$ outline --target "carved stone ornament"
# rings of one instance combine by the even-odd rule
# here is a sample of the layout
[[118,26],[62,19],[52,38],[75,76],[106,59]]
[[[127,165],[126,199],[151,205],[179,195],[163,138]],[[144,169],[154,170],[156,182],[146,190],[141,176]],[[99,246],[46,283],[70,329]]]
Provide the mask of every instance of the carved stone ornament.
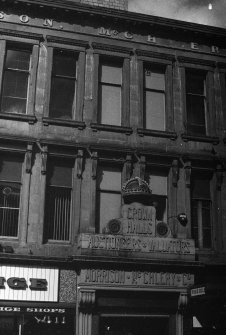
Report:
[[28,144],[26,152],[25,160],[26,172],[27,173],[31,173],[32,159],[32,152],[33,146],[32,144]]
[[79,292],[79,297],[78,295],[79,301],[79,307],[82,308],[92,308],[94,306],[95,302],[95,290],[84,289],[80,289]]

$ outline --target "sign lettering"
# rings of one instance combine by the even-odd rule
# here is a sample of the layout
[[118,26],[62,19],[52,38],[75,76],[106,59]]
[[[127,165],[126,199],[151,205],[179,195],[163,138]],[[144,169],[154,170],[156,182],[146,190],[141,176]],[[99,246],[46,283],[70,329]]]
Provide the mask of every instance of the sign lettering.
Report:
[[[24,278],[11,277],[6,280],[4,277],[0,277],[0,289],[5,289],[5,282],[7,282],[8,287],[15,290],[24,290],[28,287],[26,279]],[[47,290],[47,286],[48,284],[46,279],[32,278],[30,278],[31,285],[29,285],[29,288],[32,290],[36,290],[43,291]]]
[[80,276],[80,284],[88,284],[103,285],[114,286],[153,287],[158,287],[156,286],[165,287],[187,287],[194,284],[194,275],[189,273],[181,273],[159,272],[152,272],[144,271],[146,272],[136,271],[113,270],[99,269],[82,269]]

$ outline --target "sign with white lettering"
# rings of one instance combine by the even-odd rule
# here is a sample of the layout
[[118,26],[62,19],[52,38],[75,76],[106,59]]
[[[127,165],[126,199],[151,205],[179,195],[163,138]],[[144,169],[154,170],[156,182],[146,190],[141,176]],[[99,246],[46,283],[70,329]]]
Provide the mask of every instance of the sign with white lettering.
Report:
[[82,269],[79,277],[80,285],[87,285],[113,286],[134,287],[134,288],[138,287],[149,288],[153,287],[168,288],[184,288],[194,284],[194,275],[189,273],[180,273],[160,272],[138,271],[111,270],[105,269]]
[[199,296],[201,295],[205,295],[205,287],[195,287],[197,288],[192,288],[190,292],[191,297]]
[[30,267],[14,266],[0,266],[0,300],[25,301],[40,301],[53,302],[58,300],[58,284],[59,270],[51,268]]

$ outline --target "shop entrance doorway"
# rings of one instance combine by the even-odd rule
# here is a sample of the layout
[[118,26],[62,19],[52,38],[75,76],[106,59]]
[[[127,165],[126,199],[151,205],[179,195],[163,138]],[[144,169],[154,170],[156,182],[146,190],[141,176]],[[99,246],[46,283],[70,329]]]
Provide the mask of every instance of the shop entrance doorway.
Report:
[[119,316],[102,316],[101,319],[100,329],[101,329],[100,335],[171,335],[169,324],[169,316],[151,315],[153,316],[136,316],[121,315]]

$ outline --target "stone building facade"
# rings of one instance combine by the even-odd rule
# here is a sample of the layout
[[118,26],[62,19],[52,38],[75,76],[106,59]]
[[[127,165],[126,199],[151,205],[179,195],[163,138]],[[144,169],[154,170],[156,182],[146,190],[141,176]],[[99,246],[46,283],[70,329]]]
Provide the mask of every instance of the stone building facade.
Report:
[[0,334],[10,334],[127,335],[152,334],[182,335],[195,334],[225,334],[226,199],[225,155],[226,135],[226,50],[225,41],[226,31],[222,29],[128,12],[126,1],[98,1],[93,5],[88,1],[17,0],[13,1],[1,1],[0,20],[0,276]]

